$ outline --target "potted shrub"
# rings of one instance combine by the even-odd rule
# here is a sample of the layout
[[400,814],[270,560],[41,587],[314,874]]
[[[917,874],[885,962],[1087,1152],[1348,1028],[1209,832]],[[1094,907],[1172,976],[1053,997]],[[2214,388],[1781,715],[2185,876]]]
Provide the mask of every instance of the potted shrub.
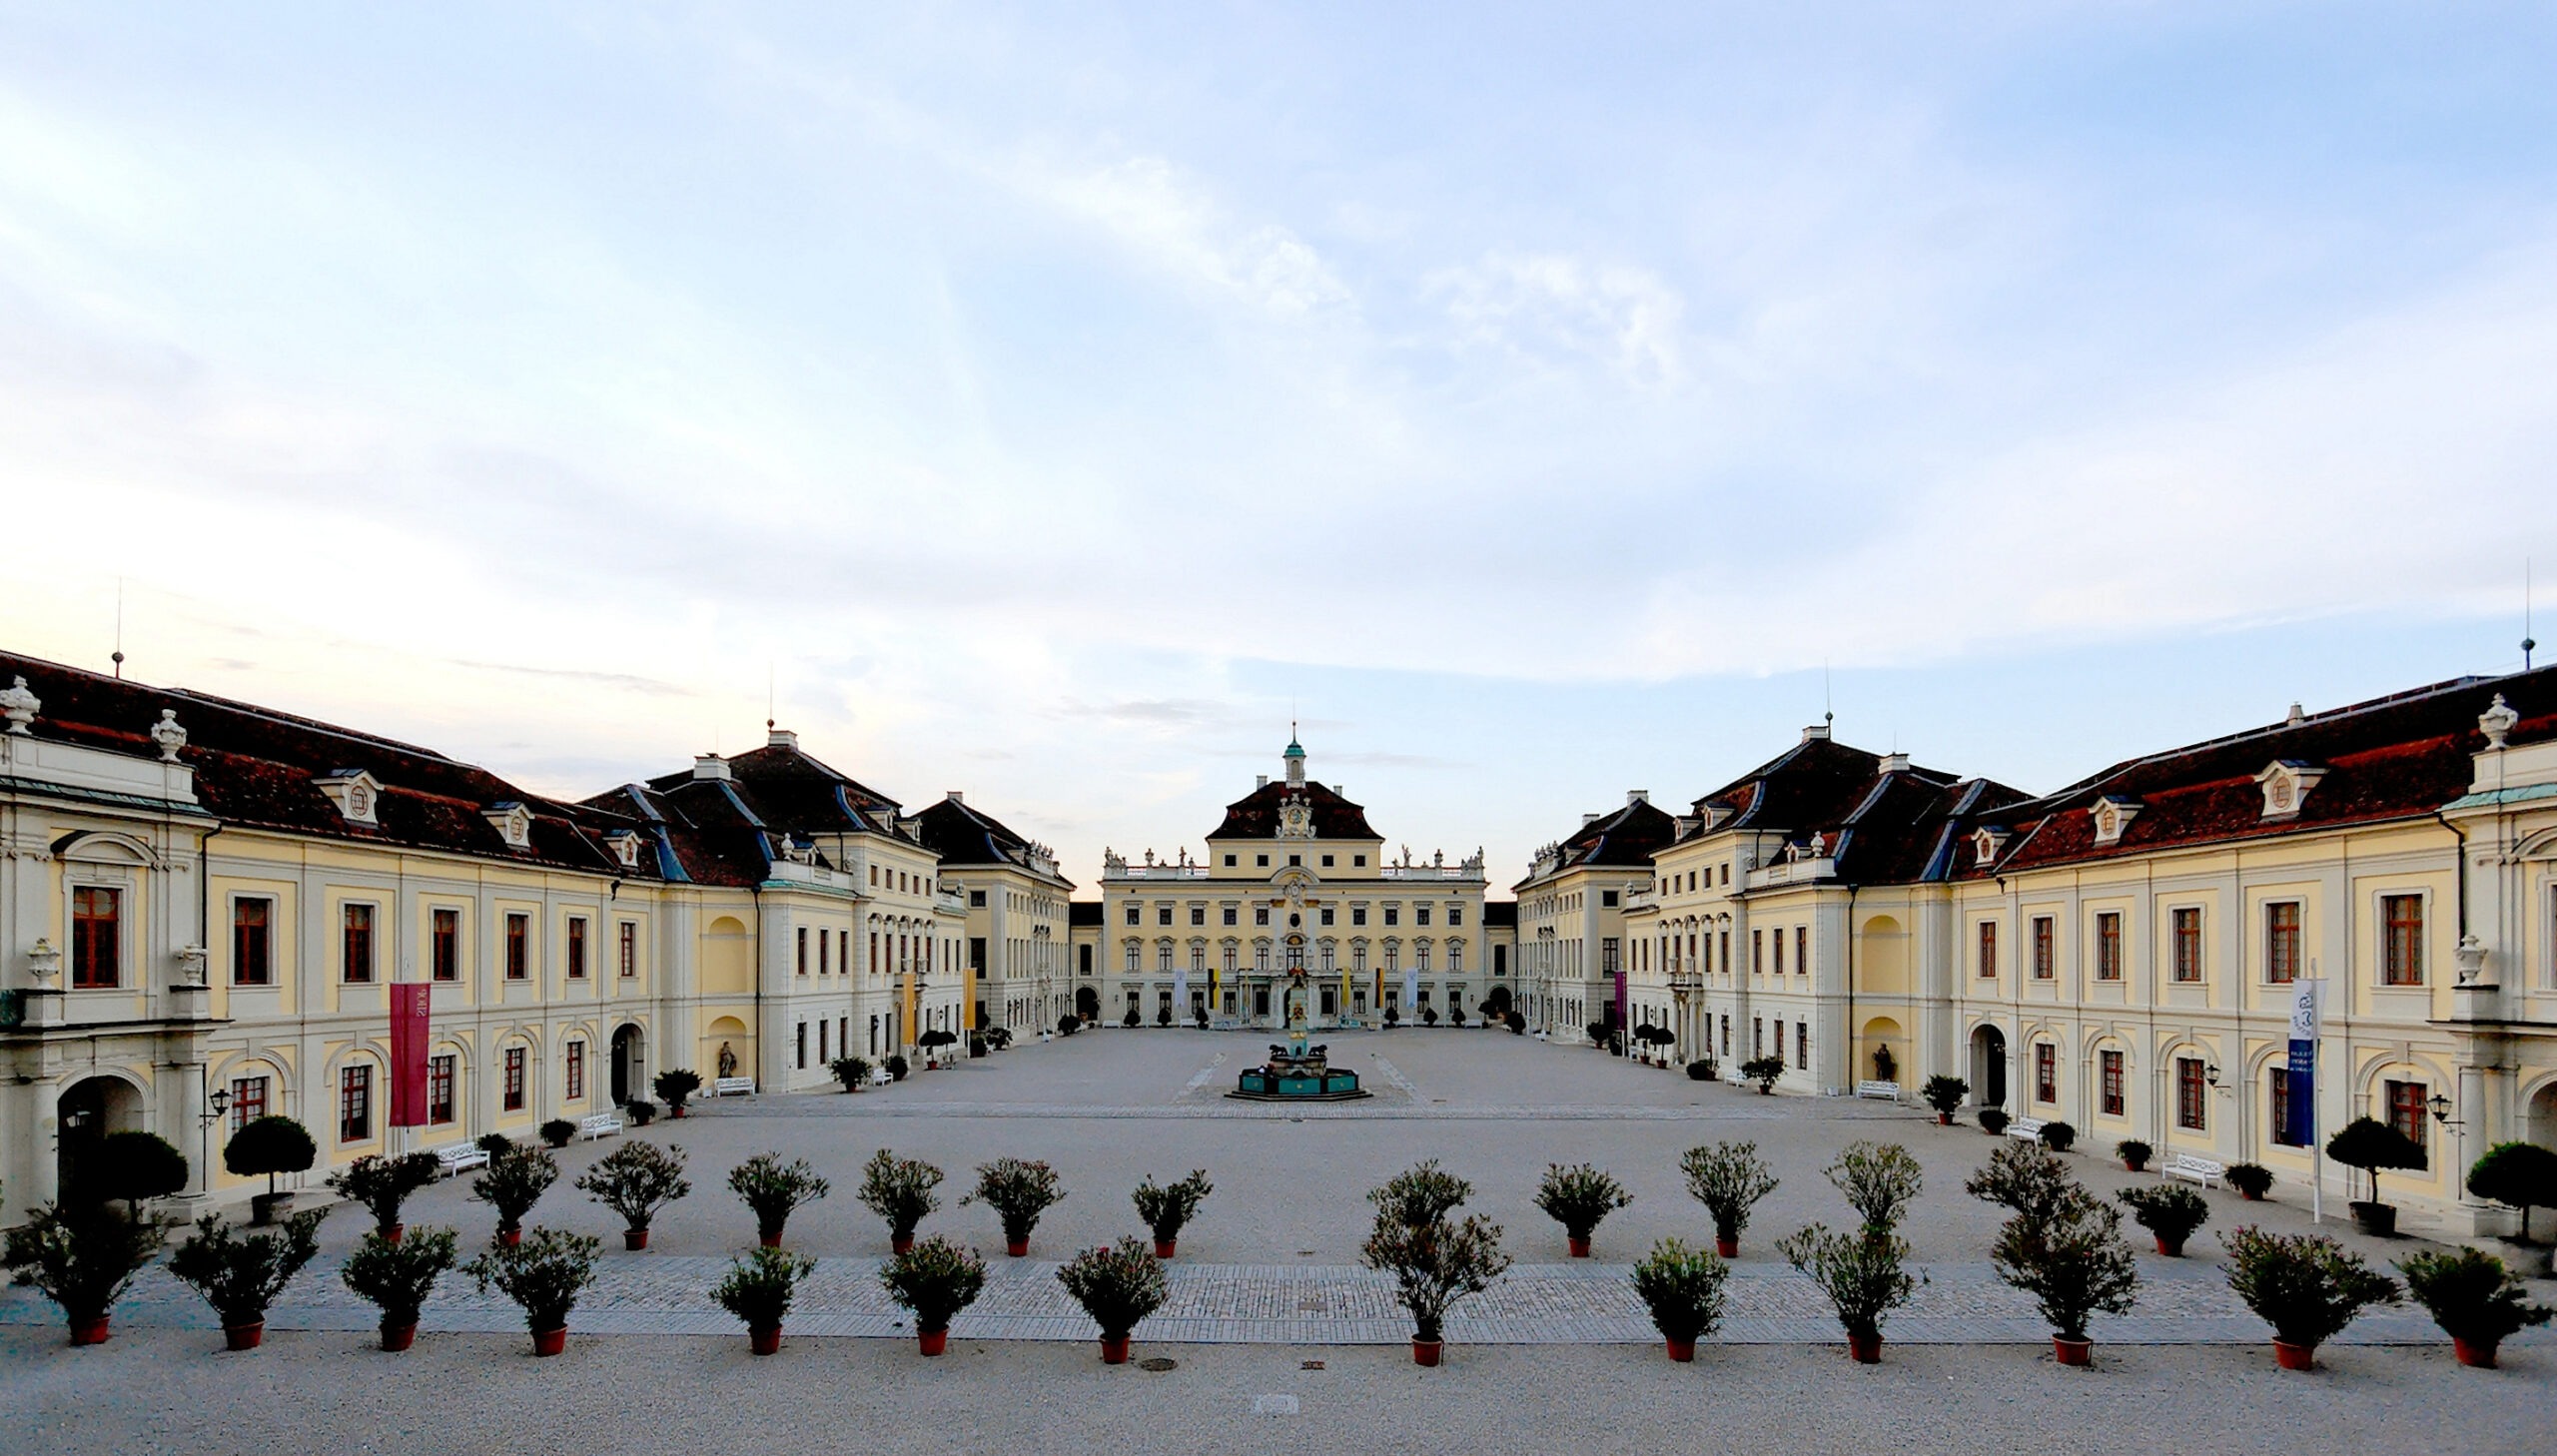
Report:
[[1629,1205],[1631,1197],[1612,1176],[1586,1163],[1569,1166],[1550,1164],[1534,1200],[1537,1207],[1564,1225],[1571,1257],[1589,1257],[1595,1228],[1610,1212]]
[[65,1203],[123,1201],[129,1217],[139,1217],[143,1202],[177,1193],[185,1187],[189,1170],[186,1158],[167,1139],[143,1130],[109,1132],[80,1158],[64,1195]]
[[1921,1090],[1922,1098],[1937,1111],[1940,1125],[1952,1125],[1955,1114],[1970,1091],[1968,1082],[1960,1078],[1941,1074],[1930,1077]]
[[1210,1025],[1209,1013],[1204,1005],[1194,1005],[1192,1010],[1194,1025],[1197,1030],[1204,1031],[1208,1030]]
[[2133,1138],[2118,1141],[2117,1152],[2127,1171],[2135,1173],[2143,1171],[2153,1151],[2149,1143]]
[[348,1256],[340,1274],[348,1289],[378,1308],[381,1348],[389,1352],[406,1351],[413,1344],[422,1311],[438,1277],[453,1266],[457,1235],[451,1229],[423,1225],[397,1243],[383,1238],[378,1232],[368,1231],[358,1248]]
[[1710,1082],[1715,1079],[1717,1071],[1715,1063],[1709,1058],[1689,1062],[1686,1067],[1686,1072],[1691,1080],[1701,1082]]
[[1833,1306],[1846,1333],[1851,1357],[1860,1364],[1879,1362],[1883,1322],[1889,1311],[1908,1302],[1919,1281],[1905,1269],[1910,1245],[1894,1233],[1867,1228],[1854,1233],[1833,1233],[1817,1222],[1778,1242],[1778,1251],[1820,1288]]
[[1924,1182],[1919,1164],[1903,1145],[1862,1140],[1850,1143],[1823,1173],[1862,1216],[1867,1232],[1879,1235],[1897,1227],[1908,1203],[1920,1193]]
[[911,1069],[908,1061],[902,1054],[892,1054],[884,1059],[882,1066],[893,1082],[901,1082],[907,1079]]
[[578,1129],[576,1122],[561,1117],[542,1121],[537,1130],[545,1145],[553,1150],[564,1148],[574,1137]]
[[803,1157],[784,1164],[775,1152],[756,1153],[730,1171],[729,1186],[756,1214],[759,1243],[765,1247],[778,1247],[788,1218],[797,1207],[827,1196],[831,1183],[816,1173],[811,1163]]
[[521,1240],[521,1221],[559,1176],[558,1166],[546,1151],[529,1147],[512,1147],[492,1159],[485,1172],[471,1181],[472,1196],[491,1205],[497,1213],[496,1239],[500,1243],[512,1246]]
[[328,1185],[342,1196],[366,1206],[375,1221],[376,1229],[386,1241],[398,1242],[402,1234],[401,1210],[408,1196],[441,1177],[441,1164],[431,1152],[419,1152],[393,1157],[363,1155],[328,1179]]
[[976,1254],[942,1235],[936,1235],[894,1255],[881,1268],[881,1281],[895,1303],[913,1312],[922,1356],[942,1355],[951,1319],[979,1296],[986,1279],[986,1267]]
[[656,1075],[652,1080],[652,1089],[666,1104],[670,1118],[680,1119],[686,1116],[688,1099],[702,1087],[702,1081],[697,1072],[687,1069],[670,1069]]
[[2365,1305],[2397,1303],[2400,1293],[2394,1280],[2369,1270],[2361,1258],[2323,1235],[2279,1235],[2244,1225],[2221,1236],[2229,1256],[2227,1278],[2232,1289],[2250,1309],[2274,1328],[2273,1344],[2279,1369],[2303,1371],[2313,1368],[2316,1347],[2346,1327]]
[[2223,1175],[2225,1181],[2247,1201],[2261,1201],[2276,1179],[2269,1169],[2251,1161],[2228,1165]]
[[1068,1014],[1060,1017],[1056,1030],[1060,1036],[1073,1036],[1080,1028],[1080,1019],[1074,1015]]
[[1136,1238],[1125,1238],[1114,1244],[1083,1250],[1059,1270],[1059,1280],[1100,1328],[1102,1359],[1105,1364],[1126,1363],[1133,1327],[1161,1306],[1167,1294],[1162,1262]]
[[2092,1343],[2088,1328],[2093,1312],[2124,1314],[2131,1309],[2138,1281],[2133,1253],[2119,1233],[2120,1211],[2074,1183],[2067,1194],[2041,1216],[2019,1213],[2006,1220],[1991,1256],[2002,1281],[2036,1298],[2053,1329],[2055,1359],[2064,1366],[2085,1366],[2091,1362]]
[[2042,1145],[2055,1152],[2067,1152],[2074,1145],[2076,1130],[2073,1125],[2064,1120],[2047,1120],[2038,1131],[2037,1136]]
[[989,1044],[986,1038],[980,1035],[971,1035],[968,1042],[969,1057],[973,1059],[984,1059],[989,1053]]
[[236,1236],[228,1223],[213,1213],[204,1214],[170,1257],[170,1273],[204,1297],[220,1318],[229,1351],[256,1349],[262,1342],[267,1309],[317,1252],[316,1232],[329,1210],[321,1207],[291,1216],[277,1233]]
[[317,1160],[317,1144],[307,1128],[291,1117],[270,1113],[248,1121],[225,1145],[223,1154],[226,1170],[236,1176],[266,1176],[268,1183],[267,1192],[252,1196],[253,1223],[266,1226],[293,1209],[294,1193],[277,1189],[278,1174],[307,1172]]
[[1603,1022],[1591,1022],[1585,1026],[1584,1030],[1590,1044],[1595,1048],[1604,1048],[1611,1039],[1610,1028]]
[[1204,1169],[1195,1169],[1191,1174],[1166,1186],[1159,1186],[1149,1177],[1141,1181],[1132,1195],[1136,1208],[1151,1230],[1156,1258],[1167,1259],[1175,1257],[1179,1233],[1195,1215],[1201,1203],[1214,1188]]
[[1716,1252],[1723,1260],[1737,1257],[1739,1239],[1756,1204],[1780,1184],[1756,1151],[1754,1141],[1726,1141],[1692,1148],[1680,1158],[1690,1194],[1707,1207],[1715,1224]]
[[64,1311],[72,1345],[93,1345],[107,1340],[111,1310],[136,1275],[160,1254],[167,1226],[156,1216],[139,1216],[98,1203],[70,1205],[46,1205],[25,1224],[7,1233],[4,1261],[18,1282],[35,1288]]
[[1965,1191],[1974,1197],[2006,1207],[2015,1214],[2034,1219],[2047,1218],[2081,1188],[2060,1158],[2040,1145],[2010,1139],[1994,1149],[1989,1160],[1966,1180]]
[[2453,1340],[2456,1358],[2463,1367],[2496,1368],[2499,1343],[2522,1328],[2549,1322],[2552,1309],[2527,1302],[2525,1283],[2497,1258],[2470,1247],[2452,1250],[2420,1252],[2396,1262],[2406,1279],[2407,1289]]
[[2533,1143],[2509,1141],[2491,1146],[2472,1167],[2465,1181],[2470,1194],[2517,1209],[2522,1218],[2517,1238],[2505,1240],[2508,1251],[2506,1263],[2525,1275],[2546,1276],[2550,1266],[2549,1249],[2531,1240],[2531,1209],[2536,1206],[2557,1208],[2557,1152]]
[[859,1056],[844,1056],[836,1059],[829,1064],[829,1070],[847,1093],[853,1093],[861,1091],[871,1075],[872,1067],[867,1059]]
[[1527,1021],[1522,1013],[1514,1010],[1507,1012],[1502,1022],[1513,1035],[1524,1036],[1527,1029]]
[[575,1186],[624,1220],[625,1250],[635,1251],[647,1248],[651,1221],[663,1206],[690,1193],[691,1185],[684,1175],[685,1155],[680,1145],[661,1145],[632,1139],[594,1163],[576,1179]]
[[1982,1109],[1977,1115],[1978,1123],[1985,1132],[1993,1136],[2003,1135],[2011,1120],[2010,1114],[2001,1107],[1989,1106]]
[[1416,1364],[1433,1368],[1440,1363],[1445,1317],[1456,1301],[1485,1290],[1512,1262],[1500,1247],[1501,1227],[1476,1214],[1451,1223],[1448,1216],[1471,1195],[1471,1184],[1439,1169],[1434,1159],[1419,1164],[1368,1193],[1376,1209],[1373,1227],[1359,1254],[1364,1266],[1394,1275],[1398,1299],[1413,1319],[1412,1353]]
[[1157,1007],[1156,1024],[1158,1028],[1167,1028],[1171,1026],[1173,1017],[1172,1008],[1168,1004]]
[[1745,1061],[1740,1068],[1743,1078],[1756,1083],[1760,1094],[1769,1094],[1786,1068],[1782,1057],[1762,1056]]
[[1433,1028],[1438,1024],[1440,1017],[1435,1007],[1424,1005],[1420,1011],[1420,1017],[1424,1026]]
[[2396,1208],[2378,1200],[2377,1175],[2383,1169],[2421,1169],[2426,1165],[2423,1149],[2396,1128],[2367,1116],[2356,1118],[2328,1139],[2325,1154],[2343,1165],[2363,1171],[2369,1180],[2370,1199],[2349,1203],[2355,1223],[2364,1233],[2376,1236],[2393,1236]]
[[1006,1157],[979,1166],[976,1191],[961,1202],[983,1203],[996,1209],[1002,1222],[1008,1256],[1019,1257],[1027,1255],[1029,1238],[1044,1211],[1067,1195],[1054,1169],[1047,1162]]
[[474,1139],[474,1146],[488,1157],[491,1162],[511,1152],[515,1146],[510,1138],[501,1133],[491,1132]]
[[863,1204],[888,1221],[892,1253],[902,1254],[912,1248],[918,1222],[939,1207],[934,1189],[944,1181],[942,1169],[917,1159],[899,1158],[883,1147],[866,1162],[858,1198]]
[[817,1262],[811,1257],[791,1254],[776,1247],[762,1246],[745,1258],[732,1258],[731,1268],[711,1292],[712,1301],[747,1324],[752,1353],[757,1356],[773,1355],[780,1347],[781,1327],[800,1281],[813,1273]]
[[1388,1004],[1383,1015],[1384,1026],[1389,1030],[1397,1028],[1400,1020],[1400,1014],[1398,1005]]
[[595,1281],[594,1266],[600,1247],[599,1239],[536,1225],[518,1245],[494,1244],[464,1267],[484,1293],[493,1285],[524,1310],[535,1357],[555,1356],[564,1348],[565,1324],[580,1294]]
[[643,1127],[649,1125],[657,1114],[658,1109],[655,1102],[647,1099],[633,1099],[625,1104],[625,1111],[634,1125]]
[[1644,1301],[1673,1361],[1692,1362],[1698,1339],[1716,1331],[1723,1313],[1728,1266],[1712,1252],[1690,1247],[1674,1237],[1659,1240],[1631,1272],[1637,1295]]
[[2153,1235],[2158,1255],[2180,1258],[2187,1238],[2209,1218],[2209,1204],[2194,1190],[2174,1183],[2121,1190],[2120,1199],[2131,1207],[2135,1220]]
[[1129,1029],[1134,1029],[1141,1025],[1141,1016],[1137,1007],[1132,1005],[1127,1008],[1122,1021],[1122,1027]]

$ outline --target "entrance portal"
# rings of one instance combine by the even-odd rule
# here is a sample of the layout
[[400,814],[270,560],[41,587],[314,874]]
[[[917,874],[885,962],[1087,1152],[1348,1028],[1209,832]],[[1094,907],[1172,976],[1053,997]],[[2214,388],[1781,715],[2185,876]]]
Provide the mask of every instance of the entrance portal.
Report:
[[58,1103],[57,1184],[66,1197],[77,1185],[81,1163],[108,1133],[143,1129],[143,1112],[140,1092],[130,1084],[114,1077],[90,1077],[66,1089]]
[[644,1034],[636,1025],[625,1025],[614,1032],[611,1043],[610,1093],[614,1105],[627,1104],[636,1094],[636,1090],[646,1085],[644,1066]]
[[2002,1031],[1995,1026],[1981,1026],[1973,1035],[1971,1080],[1976,1106],[2004,1106],[2007,1099],[2007,1043]]

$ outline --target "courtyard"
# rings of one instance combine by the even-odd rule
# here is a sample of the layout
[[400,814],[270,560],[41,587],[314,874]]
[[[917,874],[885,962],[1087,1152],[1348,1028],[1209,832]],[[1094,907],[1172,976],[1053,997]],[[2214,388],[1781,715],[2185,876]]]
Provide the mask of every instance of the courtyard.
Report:
[[[2296,1187],[2255,1205],[2214,1190],[2211,1219],[2180,1260],[2141,1253],[2141,1307],[2096,1325],[2097,1368],[2060,1370],[2032,1303],[1997,1280],[1986,1257],[1999,1212],[1960,1191],[1993,1140],[1892,1102],[1775,1097],[1494,1032],[1446,1030],[1335,1035],[1331,1053],[1375,1093],[1364,1101],[1293,1108],[1223,1096],[1265,1043],[1245,1034],[1110,1030],[1022,1047],[871,1091],[719,1100],[628,1134],[684,1147],[695,1190],[660,1216],[648,1251],[621,1251],[615,1218],[569,1185],[610,1142],[571,1144],[558,1182],[528,1220],[604,1237],[603,1277],[574,1312],[567,1356],[532,1361],[514,1307],[450,1278],[427,1308],[418,1348],[395,1359],[372,1348],[373,1312],[339,1285],[335,1267],[365,1230],[361,1210],[341,1207],[324,1227],[323,1254],[273,1313],[265,1351],[226,1355],[203,1304],[157,1268],[137,1282],[104,1349],[66,1348],[54,1310],[24,1289],[0,1294],[5,1447],[189,1448],[212,1431],[239,1450],[390,1446],[457,1409],[509,1412],[505,1446],[592,1445],[607,1415],[620,1450],[713,1445],[752,1411],[759,1445],[816,1450],[855,1432],[866,1447],[1200,1448],[1550,1450],[1560,1430],[1588,1448],[1656,1449],[1782,1429],[1777,1449],[1870,1449],[1877,1441],[2016,1449],[2082,1447],[2091,1428],[2153,1433],[2151,1444],[2360,1447],[2534,1449],[2557,1407],[2557,1340],[2534,1330],[2508,1344],[2501,1372],[2456,1370],[2441,1334],[2411,1305],[2367,1314],[2306,1377],[2274,1372],[2264,1329],[2226,1290],[2215,1234],[2244,1221],[2295,1232],[2311,1226]],[[1794,1227],[1852,1217],[1820,1170],[1858,1138],[1906,1144],[1928,1177],[1905,1230],[1929,1281],[1889,1323],[1882,1367],[1848,1365],[1828,1306],[1772,1249]],[[1356,1266],[1370,1187],[1427,1157],[1474,1182],[1473,1210],[1502,1223],[1515,1268],[1450,1322],[1447,1368],[1414,1370],[1388,1281]],[[1782,1181],[1744,1234],[1724,1330],[1691,1367],[1665,1361],[1624,1267],[1660,1236],[1711,1236],[1676,1167],[1686,1147],[1728,1138],[1754,1139]],[[954,1324],[949,1359],[924,1362],[874,1276],[886,1231],[853,1196],[861,1162],[882,1146],[944,1167],[943,1205],[921,1228],[973,1242],[995,1266],[984,1297]],[[1103,1368],[1053,1269],[1076,1249],[1142,1231],[1129,1190],[1205,1167],[1217,1188],[1182,1239],[1167,1306],[1137,1331],[1139,1354],[1170,1357],[1174,1369]],[[727,1167],[762,1149],[810,1158],[835,1191],[792,1217],[787,1243],[820,1259],[776,1358],[756,1361],[705,1291],[753,1238],[753,1218],[723,1185]],[[1005,1154],[1048,1159],[1069,1188],[1019,1261],[1004,1259],[993,1213],[957,1203],[974,1164]],[[1580,1261],[1530,1199],[1554,1161],[1598,1163],[1634,1194]],[[414,1197],[407,1221],[451,1225],[475,1244],[492,1223],[459,1177]],[[2100,1191],[2147,1180],[2087,1147],[2070,1164]],[[2325,1228],[2381,1264],[2413,1245],[2361,1239],[2331,1218]],[[89,1401],[102,1371],[131,1398]]]

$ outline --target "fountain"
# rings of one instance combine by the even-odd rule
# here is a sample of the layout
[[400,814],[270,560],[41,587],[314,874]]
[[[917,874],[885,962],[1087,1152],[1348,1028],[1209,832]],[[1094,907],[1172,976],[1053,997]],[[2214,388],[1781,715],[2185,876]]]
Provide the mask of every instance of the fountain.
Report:
[[1329,1068],[1326,1047],[1307,1044],[1307,1005],[1310,995],[1302,970],[1291,976],[1284,995],[1286,1042],[1272,1044],[1270,1062],[1240,1074],[1237,1089],[1226,1095],[1243,1099],[1298,1101],[1305,1100],[1343,1101],[1369,1096],[1353,1071]]

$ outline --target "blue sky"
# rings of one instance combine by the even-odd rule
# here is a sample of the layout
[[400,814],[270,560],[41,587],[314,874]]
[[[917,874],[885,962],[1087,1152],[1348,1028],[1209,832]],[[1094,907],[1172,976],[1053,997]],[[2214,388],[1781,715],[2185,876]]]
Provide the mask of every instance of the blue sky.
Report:
[[758,739],[768,686],[809,747],[914,804],[957,786],[1093,875],[1100,850],[1193,845],[1302,719],[1315,766],[1418,852],[1489,847],[1497,876],[1632,786],[1681,802],[1782,749],[1831,697],[1848,740],[2040,790],[2126,755],[2441,677],[2517,667],[2523,559],[2557,562],[2557,12],[2533,6],[0,6],[0,481],[21,534],[0,635],[17,649],[102,665],[121,576],[134,673],[333,716],[476,758],[543,791],[580,794]]

